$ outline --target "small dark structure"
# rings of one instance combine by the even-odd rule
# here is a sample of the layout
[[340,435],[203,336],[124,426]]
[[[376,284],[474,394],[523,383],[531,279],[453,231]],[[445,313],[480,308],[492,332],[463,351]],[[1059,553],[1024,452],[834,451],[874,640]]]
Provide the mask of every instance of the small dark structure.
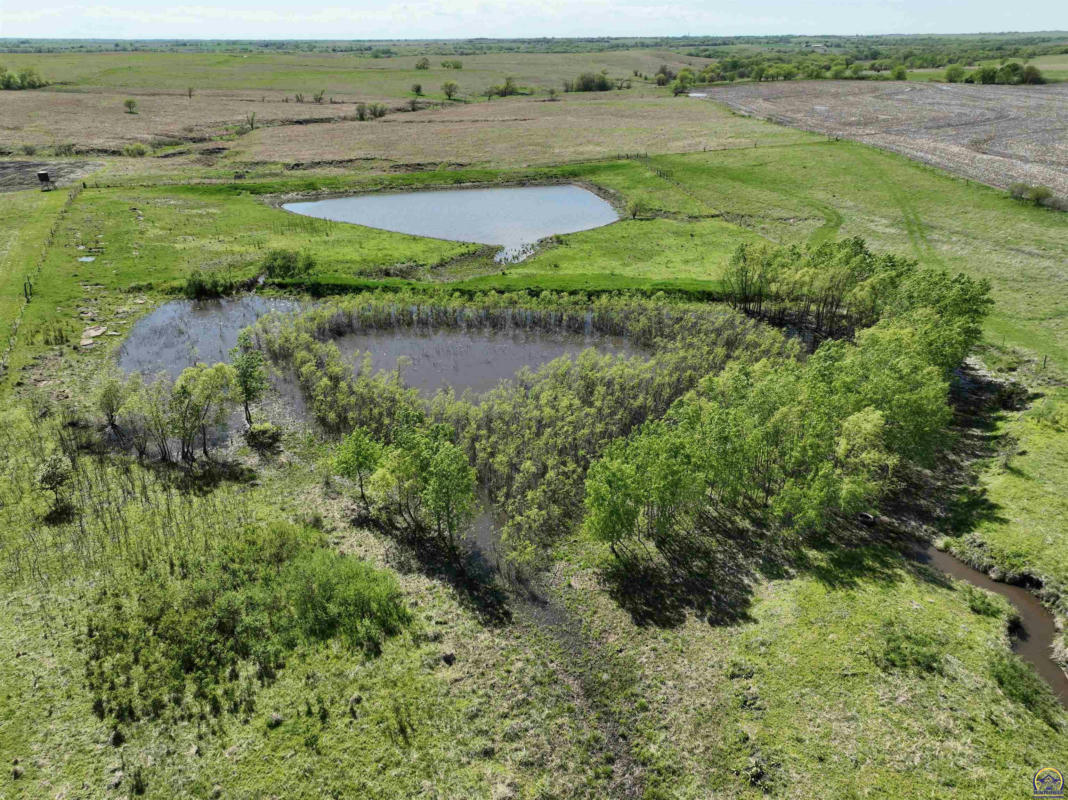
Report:
[[55,184],[51,182],[49,173],[46,169],[37,171],[37,176],[40,183],[42,191],[49,191],[55,189]]

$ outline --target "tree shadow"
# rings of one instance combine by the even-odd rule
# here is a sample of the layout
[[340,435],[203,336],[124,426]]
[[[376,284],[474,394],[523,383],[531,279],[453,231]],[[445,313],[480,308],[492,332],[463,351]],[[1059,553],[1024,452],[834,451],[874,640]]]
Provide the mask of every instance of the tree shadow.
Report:
[[673,627],[682,624],[690,613],[716,626],[748,621],[755,582],[803,573],[836,590],[849,589],[868,582],[893,583],[910,576],[941,586],[951,586],[951,580],[934,567],[911,568],[909,562],[927,564],[926,543],[939,534],[961,536],[984,523],[1005,521],[998,506],[979,483],[979,463],[995,454],[1004,441],[998,430],[999,416],[1007,409],[1017,410],[1022,402],[1016,389],[962,367],[951,398],[956,412],[947,447],[930,469],[908,468],[895,492],[882,502],[882,514],[835,520],[818,539],[795,545],[744,520],[701,519],[688,531],[651,546],[630,547],[601,572],[612,598],[641,626]]
[[485,625],[495,627],[506,625],[511,621],[512,614],[508,604],[508,595],[498,579],[497,575],[487,564],[481,553],[462,544],[455,547],[440,538],[374,517],[362,515],[351,521],[356,527],[372,527],[389,538],[396,546],[390,556],[391,566],[401,572],[422,574],[445,582],[453,589],[462,607],[471,612]]
[[730,530],[702,519],[692,530],[674,534],[669,540],[657,542],[654,548],[633,548],[624,552],[601,572],[610,594],[639,626],[673,627],[682,624],[690,613],[714,625],[725,625],[748,621],[754,583],[759,575],[783,575],[784,554],[775,547],[773,541],[756,529]]

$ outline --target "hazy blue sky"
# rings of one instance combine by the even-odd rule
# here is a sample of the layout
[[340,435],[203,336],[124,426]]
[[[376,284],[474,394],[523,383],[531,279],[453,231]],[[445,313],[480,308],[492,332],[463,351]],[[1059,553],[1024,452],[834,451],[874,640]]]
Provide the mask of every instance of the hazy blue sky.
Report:
[[726,35],[786,33],[823,33],[846,34],[1051,30],[1068,28],[1068,0],[1033,0],[1023,7],[1000,0],[862,0],[853,3],[828,0],[735,0],[676,2],[657,0],[451,0],[442,3],[425,0],[352,0],[346,4],[274,0],[233,0],[169,5],[158,0],[86,0],[77,3],[52,0],[0,0],[0,37],[169,38],[423,38],[624,35]]

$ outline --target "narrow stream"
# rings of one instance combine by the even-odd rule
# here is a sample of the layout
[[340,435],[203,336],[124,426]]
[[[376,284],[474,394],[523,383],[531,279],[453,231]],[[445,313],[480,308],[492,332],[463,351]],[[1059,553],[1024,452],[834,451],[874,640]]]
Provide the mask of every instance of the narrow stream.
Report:
[[1033,666],[1041,677],[1050,687],[1063,705],[1068,709],[1068,676],[1051,656],[1051,648],[1057,631],[1052,615],[1031,592],[1022,587],[995,581],[987,575],[969,566],[952,555],[925,544],[910,554],[914,559],[952,577],[1005,597],[1015,607],[1020,619],[1020,624],[1014,631],[1012,646],[1014,651]]

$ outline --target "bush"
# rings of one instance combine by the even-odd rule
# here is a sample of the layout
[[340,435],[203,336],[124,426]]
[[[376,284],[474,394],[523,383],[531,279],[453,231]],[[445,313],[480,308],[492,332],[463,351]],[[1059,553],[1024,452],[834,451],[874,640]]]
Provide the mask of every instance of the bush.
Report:
[[199,270],[194,270],[186,279],[182,289],[182,294],[188,299],[204,299],[221,297],[235,291],[236,283],[231,276],[218,273]]
[[965,586],[964,593],[971,611],[982,616],[995,617],[999,616],[1006,610],[1003,602],[995,595],[972,586]]
[[57,156],[71,156],[75,155],[75,148],[73,143],[62,143],[54,146],[53,151]]
[[1050,188],[1042,185],[1033,185],[1025,183],[1015,183],[1010,186],[1010,194],[1015,198],[1024,201],[1030,202],[1036,206],[1049,204],[1053,197],[1053,193]]
[[420,70],[429,70],[430,65],[429,58],[423,57],[418,60],[415,65],[415,69]]
[[605,73],[588,73],[583,73],[573,80],[564,80],[564,92],[579,92],[602,91],[612,90],[614,86]]
[[264,259],[263,266],[268,277],[274,279],[296,278],[305,276],[310,273],[315,263],[313,258],[310,254],[278,249],[269,252]]
[[143,157],[147,155],[149,149],[143,144],[138,142],[125,145],[122,151],[123,155],[129,157]]
[[338,635],[352,648],[377,653],[385,639],[399,632],[410,621],[410,614],[402,604],[399,586],[393,577],[357,559],[323,549],[316,549],[297,558],[283,574],[289,601],[300,629],[308,639],[328,639]]
[[965,78],[965,70],[960,64],[952,64],[947,67],[944,76],[946,81],[952,83],[959,83]]
[[270,452],[276,450],[280,444],[283,433],[281,427],[268,423],[257,423],[248,428],[245,434],[246,441],[251,448],[260,452]]

